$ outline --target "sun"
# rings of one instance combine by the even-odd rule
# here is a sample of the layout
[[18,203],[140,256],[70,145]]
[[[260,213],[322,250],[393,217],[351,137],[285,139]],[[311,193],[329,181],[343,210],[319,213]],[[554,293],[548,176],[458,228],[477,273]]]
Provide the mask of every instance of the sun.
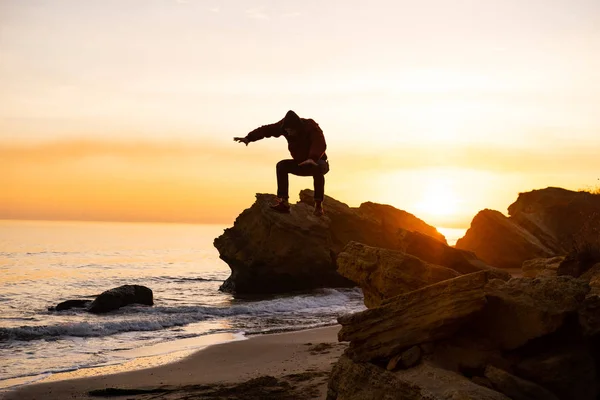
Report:
[[420,199],[415,205],[418,212],[433,217],[445,217],[454,215],[457,213],[459,200],[449,180],[441,178],[429,181],[424,188],[423,193]]

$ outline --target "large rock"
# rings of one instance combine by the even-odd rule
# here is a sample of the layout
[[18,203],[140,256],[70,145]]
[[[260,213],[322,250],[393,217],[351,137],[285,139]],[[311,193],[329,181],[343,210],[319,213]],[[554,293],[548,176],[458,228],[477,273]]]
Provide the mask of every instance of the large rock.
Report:
[[[447,243],[445,237],[434,228],[423,221],[417,218],[412,214],[389,205],[381,204],[371,202],[367,202],[360,205],[357,212],[364,216],[372,218],[379,222],[384,230],[394,235],[398,230],[397,228],[401,227],[405,230],[410,231],[419,232],[443,243]],[[311,199],[305,199],[307,202]]]
[[418,258],[403,252],[378,248],[351,241],[337,257],[338,272],[358,284],[363,291],[365,305],[370,308],[379,306],[383,300],[445,280],[457,277],[461,274],[448,268],[425,262]]
[[535,258],[546,258],[555,255],[554,251],[546,246],[532,234],[509,219],[498,211],[486,209],[478,213],[474,218],[464,237],[458,240],[455,247],[461,249],[472,251],[481,259],[489,264],[499,268],[520,268],[524,260]]
[[152,290],[144,286],[136,285],[125,285],[108,290],[100,294],[91,304],[88,309],[89,312],[96,313],[106,313],[131,304],[153,305],[153,295]]
[[514,349],[523,345],[529,341],[556,331],[570,314],[575,315],[585,299],[586,295],[589,291],[589,287],[586,282],[570,277],[543,277],[535,279],[525,278],[512,279],[507,282],[494,281],[486,286],[486,292],[487,304],[483,313],[481,313],[470,329],[472,336],[484,337],[498,348],[505,349]]
[[503,268],[520,268],[524,261],[536,258],[546,258],[565,255],[575,248],[580,248],[590,244],[600,246],[600,196],[584,192],[576,192],[558,188],[547,188],[519,194],[517,201],[508,207],[509,218],[494,210],[484,210],[477,214],[465,236],[457,242],[456,247],[472,251],[482,260],[493,266]]
[[600,195],[591,194],[586,192],[577,192],[559,188],[549,187],[549,188],[520,193],[516,202],[509,206],[508,211],[512,220],[533,234],[547,247],[552,249],[558,254],[564,254],[571,250],[575,242],[597,242],[600,238],[597,229],[600,225]]
[[[497,396],[519,400],[600,399],[600,333],[600,296],[591,292],[587,281],[569,276],[547,276],[536,278],[514,278],[507,282],[497,279],[489,279],[490,272],[482,271],[444,281],[382,301],[381,306],[338,318],[342,326],[338,336],[340,341],[350,341],[347,351],[334,368],[329,385],[329,398],[338,400],[375,398],[396,399],[479,399]],[[440,392],[430,389],[432,379],[443,388]],[[470,391],[475,383],[481,386],[482,393]],[[445,380],[453,376],[453,382]],[[410,362],[401,362],[406,357]]]
[[388,360],[405,349],[414,345],[441,339],[455,333],[462,323],[484,307],[486,302],[484,288],[487,281],[487,276],[485,270],[437,283],[387,300],[382,306],[337,318],[342,327],[338,335],[339,341],[351,341],[347,353],[355,361],[366,361],[378,359]]
[[383,368],[367,362],[357,362],[344,355],[337,362],[332,371],[329,382],[327,400],[460,400],[511,400],[500,393],[476,384],[457,373],[439,368],[428,363],[423,363],[412,369],[402,370],[391,372]]
[[[360,208],[352,208],[327,196],[324,203],[326,212],[325,217],[314,217],[312,205],[312,191],[304,190],[300,193],[300,203],[291,206],[290,214],[280,214],[272,211],[269,206],[274,196],[267,194],[257,194],[255,203],[239,215],[232,228],[228,229],[213,242],[221,257],[232,269],[231,275],[222,286],[222,290],[239,294],[276,293],[325,287],[335,287],[354,286],[354,283],[338,274],[336,260],[338,254],[348,242],[355,241],[382,248],[397,249],[404,243],[399,240],[405,230],[421,230],[429,234],[435,234],[435,229],[417,218],[403,211],[370,203]],[[439,233],[435,236],[440,240],[446,241]]]

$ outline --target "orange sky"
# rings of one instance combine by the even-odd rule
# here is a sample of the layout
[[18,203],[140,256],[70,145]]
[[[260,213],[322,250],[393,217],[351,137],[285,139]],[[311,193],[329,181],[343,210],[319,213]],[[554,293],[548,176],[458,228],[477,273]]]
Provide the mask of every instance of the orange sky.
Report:
[[[242,136],[259,125],[279,120],[289,108],[316,120],[326,133],[332,170],[327,176],[326,193],[354,206],[364,201],[384,202],[406,210],[437,226],[466,227],[479,209],[494,208],[504,212],[519,192],[553,185],[576,189],[597,185],[600,174],[600,51],[600,3],[592,0],[473,1],[333,1],[329,2],[164,0],[100,1],[14,1],[0,2],[0,218],[204,222],[230,223],[240,211],[251,204],[255,192],[275,192],[274,163],[288,156],[284,139],[271,139],[245,146],[232,142],[232,136]],[[291,178],[291,194],[312,185],[311,178]]]

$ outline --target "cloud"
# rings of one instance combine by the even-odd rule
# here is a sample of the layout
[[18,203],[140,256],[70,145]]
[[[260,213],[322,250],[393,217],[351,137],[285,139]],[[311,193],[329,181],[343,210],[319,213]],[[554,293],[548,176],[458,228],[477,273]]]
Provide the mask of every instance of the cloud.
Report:
[[263,7],[257,7],[259,8],[254,8],[246,10],[246,14],[248,18],[252,19],[263,20],[268,20],[270,19],[269,15],[268,15],[264,12]]

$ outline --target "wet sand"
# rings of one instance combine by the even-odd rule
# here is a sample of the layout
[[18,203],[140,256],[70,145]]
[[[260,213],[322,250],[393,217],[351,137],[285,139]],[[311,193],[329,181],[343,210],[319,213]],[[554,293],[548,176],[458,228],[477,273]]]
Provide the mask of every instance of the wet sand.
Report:
[[325,399],[328,373],[347,345],[337,341],[338,326],[302,331],[251,337],[247,340],[231,342],[210,346],[176,362],[151,368],[126,372],[28,385],[2,395],[3,400],[102,399],[115,398],[128,399],[166,399],[173,400],[196,399],[280,399],[284,400]]

